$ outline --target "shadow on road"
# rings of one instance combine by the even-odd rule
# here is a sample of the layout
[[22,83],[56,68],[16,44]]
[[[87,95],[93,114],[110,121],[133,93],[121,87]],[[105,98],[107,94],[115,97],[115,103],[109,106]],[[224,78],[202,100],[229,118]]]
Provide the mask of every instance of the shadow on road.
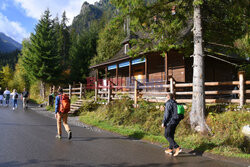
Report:
[[26,127],[35,126],[40,126],[38,127],[42,126],[47,127],[53,126],[57,126],[55,125],[48,125],[36,124],[38,125],[34,124],[25,124],[11,123],[0,123],[0,125],[5,126],[28,126]]
[[206,150],[210,150],[217,146],[216,144],[212,143],[203,143],[201,144],[193,150],[188,153],[192,154],[196,154],[194,155],[202,156],[203,154]]
[[167,166],[169,167],[183,164],[183,162],[178,162],[162,164],[153,163],[147,164],[140,164],[138,165],[126,163],[122,163],[116,164],[118,163],[110,164],[98,164],[92,165],[85,163],[74,163],[67,160],[60,159],[45,161],[35,159],[31,159],[26,162],[12,161],[0,163],[0,166],[3,167],[13,167],[32,166],[44,166],[63,167],[77,167],[81,166],[88,167],[111,167],[109,166],[116,167],[163,167]]

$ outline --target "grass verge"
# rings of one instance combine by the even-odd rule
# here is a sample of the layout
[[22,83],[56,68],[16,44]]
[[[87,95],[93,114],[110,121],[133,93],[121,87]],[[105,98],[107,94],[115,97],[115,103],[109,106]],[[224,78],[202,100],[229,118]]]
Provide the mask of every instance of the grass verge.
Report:
[[[137,139],[145,140],[154,143],[159,143],[166,147],[169,144],[163,136],[165,130],[160,127],[163,114],[163,111],[160,111],[160,104],[143,102],[139,103],[139,108],[135,109],[132,107],[132,103],[126,99],[124,100],[116,101],[106,106],[104,105],[99,105],[93,102],[84,104],[81,110],[80,121],[90,125],[92,125],[105,130],[117,133],[121,135]],[[190,149],[201,152],[207,152],[215,154],[218,154],[229,157],[235,157],[247,159],[250,159],[249,146],[244,140],[244,136],[240,132],[243,126],[250,122],[250,113],[246,111],[237,111],[237,112],[229,110],[226,112],[222,112],[218,108],[218,106],[214,107],[208,106],[207,122],[214,134],[213,136],[203,136],[195,132],[190,129],[188,111],[187,112],[183,121],[178,125],[176,133],[176,141],[184,148]],[[225,109],[225,106],[221,107]]]

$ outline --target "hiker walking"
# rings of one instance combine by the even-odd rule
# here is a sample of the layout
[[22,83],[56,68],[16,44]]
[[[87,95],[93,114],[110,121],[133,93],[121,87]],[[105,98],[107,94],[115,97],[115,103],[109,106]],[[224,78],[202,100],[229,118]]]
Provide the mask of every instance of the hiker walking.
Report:
[[10,95],[12,96],[12,100],[13,104],[12,102],[13,106],[13,110],[15,110],[16,109],[18,105],[17,106],[18,93],[17,94],[16,89],[13,89],[13,91]]
[[58,96],[56,96],[55,103],[55,117],[57,120],[57,133],[56,138],[61,139],[62,132],[61,127],[61,120],[63,120],[63,124],[66,131],[68,135],[68,137],[69,141],[72,137],[72,133],[69,126],[67,122],[68,117],[68,113],[70,110],[70,100],[68,96],[69,95],[63,94],[63,89],[59,88],[61,89],[58,89]]
[[28,105],[29,93],[26,89],[25,87],[24,90],[22,93],[23,107],[23,109],[28,108]]
[[7,87],[4,92],[5,103],[7,107],[8,106],[9,106],[10,92]]
[[0,89],[0,106],[3,106],[3,102],[4,96],[3,97],[4,91],[3,93],[1,86]]
[[172,155],[174,152],[174,156],[177,156],[182,150],[180,146],[175,142],[174,137],[175,131],[177,126],[180,121],[180,119],[177,112],[177,102],[173,99],[173,95],[172,93],[168,93],[166,97],[167,99],[167,101],[165,105],[165,110],[163,119],[162,123],[162,127],[165,127],[165,137],[168,141],[170,145],[169,144],[169,148],[165,150],[165,153],[168,154]]

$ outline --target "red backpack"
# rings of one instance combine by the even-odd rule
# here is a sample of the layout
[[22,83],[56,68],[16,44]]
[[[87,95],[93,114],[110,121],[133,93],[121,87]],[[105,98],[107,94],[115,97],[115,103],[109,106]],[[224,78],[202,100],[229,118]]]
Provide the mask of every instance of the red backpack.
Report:
[[64,94],[63,95],[59,95],[60,99],[60,103],[59,110],[60,113],[68,113],[70,110],[70,100],[68,95]]

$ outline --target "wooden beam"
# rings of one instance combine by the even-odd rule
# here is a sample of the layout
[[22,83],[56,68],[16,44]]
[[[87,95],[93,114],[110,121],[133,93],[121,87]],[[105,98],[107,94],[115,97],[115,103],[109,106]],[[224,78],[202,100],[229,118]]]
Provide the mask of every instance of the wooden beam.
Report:
[[135,80],[134,85],[134,104],[136,108],[137,104],[137,99],[138,101],[137,97],[138,99],[137,85],[137,83],[138,85],[137,80]]
[[108,73],[108,67],[106,65],[105,69],[105,73],[106,85],[108,85],[108,75],[107,77]]
[[132,66],[132,61],[130,59],[129,64],[129,85],[131,85],[131,80]]
[[96,81],[98,81],[99,76],[98,72],[99,73],[98,69],[96,69]]
[[148,82],[148,56],[146,56],[145,59],[145,82]]
[[118,85],[118,71],[119,73],[118,68],[118,64],[116,64],[116,85]]
[[165,56],[165,78],[167,84],[168,82],[168,54],[166,51]]
[[105,70],[105,78],[107,81],[108,76],[107,78],[108,69],[106,65]]

